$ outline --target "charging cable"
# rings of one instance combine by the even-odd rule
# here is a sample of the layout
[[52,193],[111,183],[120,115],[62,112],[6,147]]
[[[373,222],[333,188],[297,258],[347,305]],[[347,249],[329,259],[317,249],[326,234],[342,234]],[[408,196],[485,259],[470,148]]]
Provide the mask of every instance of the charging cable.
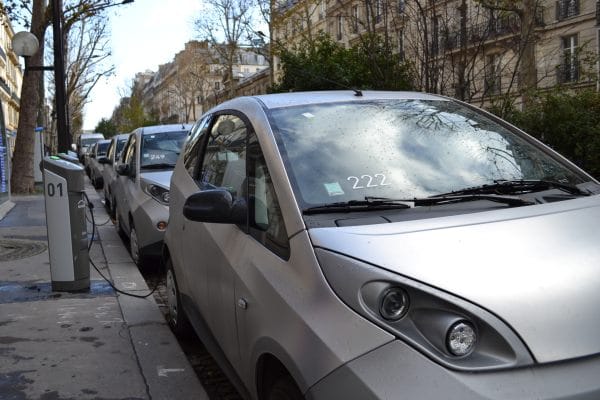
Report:
[[[128,292],[122,290],[117,288],[99,269],[89,256],[89,261],[97,272],[111,287],[115,292],[132,297],[144,299],[150,296],[158,289],[159,283],[146,295],[139,295],[134,293]],[[96,226],[93,210],[93,205],[89,198],[85,192],[82,192],[85,198],[87,203],[87,207],[89,210],[92,226],[92,233],[90,241],[88,247],[88,254],[90,250],[94,241],[96,229],[97,225]],[[87,214],[86,217],[87,220]]]

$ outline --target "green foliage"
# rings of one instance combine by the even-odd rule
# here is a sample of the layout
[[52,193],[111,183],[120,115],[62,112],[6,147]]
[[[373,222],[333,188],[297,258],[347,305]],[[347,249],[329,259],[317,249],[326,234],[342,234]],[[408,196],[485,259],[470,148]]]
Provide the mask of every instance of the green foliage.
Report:
[[159,121],[146,113],[140,99],[135,95],[130,98],[128,103],[124,105],[120,111],[121,117],[117,126],[117,130],[120,132],[130,132],[139,127],[159,124]]
[[112,137],[113,136],[118,133],[116,125],[109,119],[103,118],[102,118],[97,125],[93,131],[103,133],[106,138]]
[[379,35],[365,35],[360,42],[352,47],[347,49],[332,40],[328,35],[320,32],[314,41],[303,41],[291,49],[278,49],[282,65],[283,75],[281,81],[272,90],[276,92],[318,90],[352,89],[395,90],[411,90],[411,83],[410,69],[406,63],[402,62],[397,54],[393,54],[391,49]]
[[590,90],[575,92],[569,92],[557,88],[554,92],[538,93],[533,99],[531,106],[523,111],[514,110],[504,116],[512,123],[541,140],[585,170],[596,178],[600,180],[600,93]]

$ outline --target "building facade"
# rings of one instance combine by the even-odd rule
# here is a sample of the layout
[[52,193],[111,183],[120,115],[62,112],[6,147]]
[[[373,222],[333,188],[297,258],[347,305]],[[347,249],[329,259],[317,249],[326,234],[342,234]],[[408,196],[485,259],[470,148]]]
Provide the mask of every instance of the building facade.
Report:
[[[273,35],[275,42],[289,47],[301,41],[311,40],[320,30],[346,47],[356,43],[366,33],[380,33],[404,59],[411,63],[414,75],[414,85],[417,90],[448,95],[483,106],[489,106],[508,98],[519,101],[532,89],[559,86],[599,88],[600,8],[598,0],[523,0],[511,2],[456,0],[287,0],[277,4],[273,16]],[[279,61],[275,55],[273,65],[276,78],[280,73]]]
[[218,51],[205,41],[192,41],[185,43],[185,49],[176,54],[173,61],[159,66],[158,71],[151,73],[146,73],[142,76],[136,77],[136,86],[141,87],[142,99],[146,113],[152,115],[156,115],[161,123],[194,123],[206,109],[207,105],[221,102],[229,98],[232,83],[236,87],[242,81],[257,73],[266,69],[268,64],[264,56],[247,49],[239,49],[236,54],[232,70],[233,76],[229,77],[227,72],[226,63]]
[[14,32],[10,21],[6,15],[0,14],[0,103],[1,107],[0,118],[0,207],[9,200],[10,184],[9,185],[10,169],[10,160],[14,146],[14,140],[16,133],[18,124],[20,104],[20,96],[23,77],[23,72],[20,65],[18,56],[12,50],[11,42]]

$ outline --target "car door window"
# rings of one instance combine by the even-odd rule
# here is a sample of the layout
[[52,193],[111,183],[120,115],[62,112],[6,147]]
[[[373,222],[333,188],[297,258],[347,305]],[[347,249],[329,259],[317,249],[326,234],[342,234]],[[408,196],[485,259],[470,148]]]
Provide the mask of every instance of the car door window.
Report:
[[201,146],[204,141],[202,139],[208,131],[208,127],[210,126],[210,116],[206,116],[195,124],[195,125],[190,132],[183,151],[183,158],[185,167],[189,175],[193,177],[195,176],[200,155]]
[[109,147],[107,151],[107,158],[112,161],[114,159],[113,154],[114,156],[115,150],[116,140],[112,140],[109,145]]
[[242,119],[234,115],[220,115],[212,126],[202,165],[199,184],[201,190],[224,188],[232,194],[234,201],[245,198],[246,192],[246,146],[247,126]]
[[126,152],[124,156],[124,163],[129,165],[130,171],[135,172],[136,170],[136,153],[137,155],[136,146],[136,136],[137,135],[133,134],[130,137],[129,142],[127,146]]
[[249,195],[248,199],[249,219],[249,231],[252,236],[270,250],[282,258],[289,259],[289,245],[287,232],[285,227],[281,210],[266,163],[265,159],[255,134],[251,134],[249,138],[247,155],[248,161],[248,167]]

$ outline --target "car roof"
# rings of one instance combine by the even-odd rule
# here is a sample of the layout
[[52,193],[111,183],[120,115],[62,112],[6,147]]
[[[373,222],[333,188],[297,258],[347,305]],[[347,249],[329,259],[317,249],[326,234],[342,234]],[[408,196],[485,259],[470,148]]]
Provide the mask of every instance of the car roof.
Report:
[[286,93],[263,95],[252,96],[252,98],[258,100],[267,108],[274,108],[287,107],[299,105],[329,103],[336,102],[386,100],[437,100],[448,101],[445,97],[418,92],[396,91],[363,91],[341,90],[339,91],[321,91],[299,92]]
[[104,139],[104,135],[101,133],[82,133],[80,136],[81,139],[98,138]]
[[163,125],[147,126],[138,128],[133,132],[138,132],[143,135],[149,134],[153,134],[167,132],[179,131],[186,130],[190,130],[193,124],[170,124],[168,125]]

